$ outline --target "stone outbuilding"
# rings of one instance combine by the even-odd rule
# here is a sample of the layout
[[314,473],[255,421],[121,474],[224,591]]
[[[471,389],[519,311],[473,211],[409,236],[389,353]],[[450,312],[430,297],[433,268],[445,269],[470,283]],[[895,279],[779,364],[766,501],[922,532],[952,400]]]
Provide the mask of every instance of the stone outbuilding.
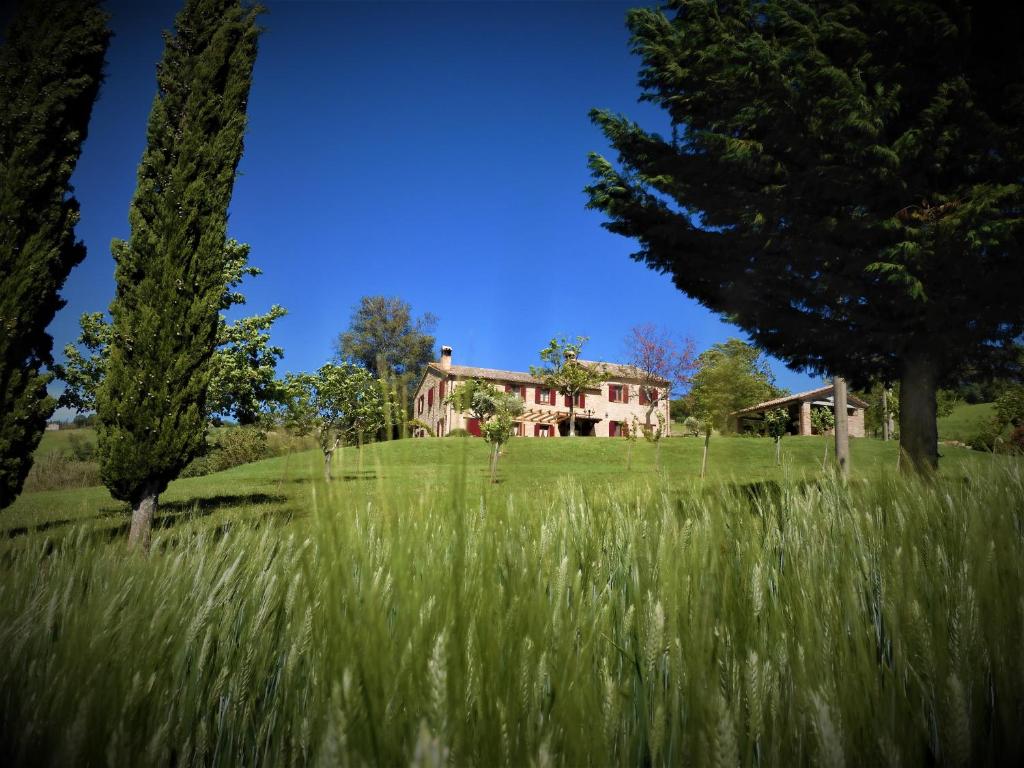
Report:
[[[812,408],[834,408],[832,384],[820,388],[766,401],[730,414],[730,422],[741,435],[746,431],[761,431],[765,412],[779,408],[784,408],[789,412],[791,419],[790,435],[814,435],[811,417]],[[865,437],[864,413],[869,404],[855,396],[848,394],[847,399],[848,428],[850,437]]]

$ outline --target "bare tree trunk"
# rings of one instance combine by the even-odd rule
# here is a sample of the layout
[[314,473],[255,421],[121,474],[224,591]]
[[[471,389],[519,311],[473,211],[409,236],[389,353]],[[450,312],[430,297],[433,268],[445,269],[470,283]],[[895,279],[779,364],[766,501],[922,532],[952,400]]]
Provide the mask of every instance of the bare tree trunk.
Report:
[[904,361],[901,376],[901,400],[899,417],[901,453],[905,451],[908,461],[900,468],[904,471],[927,475],[935,471],[938,465],[937,432],[937,407],[936,403],[937,377],[934,364],[925,355],[910,355]]
[[570,396],[569,417],[569,436],[572,437],[576,436],[575,422],[574,401],[574,396]]
[[493,485],[496,481],[496,471],[499,455],[499,447],[498,443],[494,443],[492,453],[490,471],[490,481]]
[[704,479],[706,474],[706,470],[708,455],[708,451],[711,434],[710,428],[705,431],[705,439],[704,444],[700,478]]
[[776,452],[776,462],[777,466],[781,464],[781,437],[776,436],[775,440]]
[[826,439],[824,442],[824,452],[822,465],[822,469],[825,470],[827,465],[828,450],[829,442],[826,435]]
[[883,384],[882,395],[882,423],[883,441],[889,441],[891,437],[889,412],[888,407],[887,389]]
[[128,541],[128,549],[148,553],[151,543],[151,536],[152,522],[158,506],[158,495],[153,484],[145,488],[141,497],[133,506],[131,523]]
[[334,449],[324,450],[324,478],[326,482],[330,482],[332,480],[331,469],[332,458],[334,451]]
[[835,425],[834,429],[835,435],[835,450],[837,463],[841,474],[844,478],[848,477],[850,460],[849,451],[849,421],[847,407],[847,387],[845,379],[837,376],[833,378],[834,393],[833,398]]

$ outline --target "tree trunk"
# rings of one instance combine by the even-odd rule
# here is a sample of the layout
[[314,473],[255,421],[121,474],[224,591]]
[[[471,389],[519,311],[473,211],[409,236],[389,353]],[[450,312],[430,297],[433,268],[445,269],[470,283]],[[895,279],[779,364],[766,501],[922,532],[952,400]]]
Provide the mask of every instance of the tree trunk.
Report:
[[498,443],[494,443],[491,460],[490,480],[493,485],[496,481],[496,471],[499,455],[499,447]]
[[829,442],[826,435],[826,439],[824,442],[824,452],[822,465],[822,469],[825,470],[827,465],[828,448]]
[[891,436],[887,394],[887,388],[883,385],[881,396],[882,412],[882,425],[883,441],[889,441]]
[[570,395],[569,418],[569,436],[572,437],[576,436],[575,423],[574,401],[574,397]]
[[776,462],[777,466],[781,464],[781,437],[776,436],[775,440],[776,452]]
[[151,534],[152,522],[158,506],[158,495],[155,491],[155,487],[151,485],[145,489],[141,498],[134,504],[128,542],[129,549],[148,553],[151,543]]
[[834,429],[835,435],[835,454],[840,473],[844,477],[848,477],[850,460],[849,451],[849,421],[847,405],[847,387],[845,379],[837,376],[833,378],[834,393],[833,398],[835,425]]
[[330,482],[332,480],[331,469],[332,456],[334,451],[333,449],[324,451],[324,478],[326,482]]
[[711,430],[706,430],[701,469],[701,473],[700,475],[701,479],[705,479],[708,455],[708,451],[711,434]]
[[905,452],[908,461],[902,464],[901,470],[926,475],[937,469],[938,463],[937,438],[937,406],[936,402],[937,378],[934,364],[924,355],[910,355],[904,361],[901,376],[901,399],[899,417],[901,453]]

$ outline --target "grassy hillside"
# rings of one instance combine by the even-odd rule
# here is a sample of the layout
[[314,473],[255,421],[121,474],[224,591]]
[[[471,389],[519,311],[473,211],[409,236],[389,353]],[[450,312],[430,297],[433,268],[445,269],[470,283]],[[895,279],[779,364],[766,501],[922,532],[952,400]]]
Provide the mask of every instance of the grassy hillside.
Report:
[[977,435],[986,429],[995,414],[993,403],[968,404],[964,403],[956,406],[950,415],[938,419],[938,430],[940,440],[953,440],[969,444]]

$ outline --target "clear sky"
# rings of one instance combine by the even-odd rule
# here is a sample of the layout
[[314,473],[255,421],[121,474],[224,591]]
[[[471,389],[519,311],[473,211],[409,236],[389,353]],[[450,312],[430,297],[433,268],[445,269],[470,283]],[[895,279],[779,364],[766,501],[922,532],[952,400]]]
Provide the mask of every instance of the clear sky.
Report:
[[[312,370],[327,361],[360,296],[378,294],[403,297],[417,313],[436,314],[438,343],[453,346],[455,363],[525,370],[553,335],[589,335],[586,358],[616,361],[624,356],[624,337],[631,326],[649,321],[696,340],[698,350],[741,333],[675,289],[668,278],[630,260],[635,243],[603,230],[601,214],[586,210],[587,151],[605,152],[608,146],[586,115],[592,106],[620,111],[657,131],[667,124],[660,110],[637,102],[637,59],[630,54],[624,12],[637,2],[369,2],[264,0],[268,8],[252,87],[245,149],[230,211],[229,235],[252,246],[250,261],[265,273],[243,284],[250,314],[281,303],[290,313],[275,325],[272,340],[286,350],[280,371]],[[171,28],[178,2],[108,1],[114,31],[104,83],[73,183],[83,211],[77,232],[89,253],[64,286],[68,304],[51,325],[57,353],[76,336],[80,313],[105,310],[114,292],[110,239],[129,236],[127,217],[163,43],[160,30]],[[795,390],[811,388],[818,381],[772,361],[779,385]]]

